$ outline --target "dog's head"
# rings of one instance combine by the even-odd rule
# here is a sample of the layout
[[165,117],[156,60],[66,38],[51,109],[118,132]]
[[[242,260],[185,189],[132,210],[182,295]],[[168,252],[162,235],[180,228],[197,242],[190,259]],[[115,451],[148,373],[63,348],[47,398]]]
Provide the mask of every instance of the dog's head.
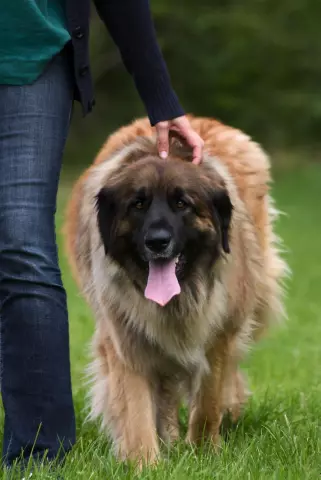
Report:
[[112,174],[97,196],[97,209],[98,225],[105,251],[109,255],[124,268],[136,286],[150,299],[162,305],[168,303],[173,296],[179,294],[184,283],[189,281],[196,272],[208,273],[221,252],[229,253],[229,229],[232,211],[232,204],[222,179],[213,169],[205,165],[196,166],[191,163],[192,155],[190,150],[175,138],[172,144],[168,161],[158,157],[153,140],[144,140],[138,142],[122,161],[118,169]]

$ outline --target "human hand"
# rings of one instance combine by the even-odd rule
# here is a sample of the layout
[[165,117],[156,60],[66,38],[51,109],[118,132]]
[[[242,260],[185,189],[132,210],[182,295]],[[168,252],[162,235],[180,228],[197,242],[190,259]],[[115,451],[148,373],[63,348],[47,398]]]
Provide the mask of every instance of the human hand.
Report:
[[168,155],[169,147],[169,131],[174,130],[180,134],[186,141],[189,146],[193,149],[193,164],[200,164],[202,159],[202,155],[204,144],[204,142],[198,134],[193,129],[187,117],[185,116],[181,116],[176,118],[169,121],[164,121],[160,122],[155,125],[157,136],[157,146],[160,157],[165,159]]

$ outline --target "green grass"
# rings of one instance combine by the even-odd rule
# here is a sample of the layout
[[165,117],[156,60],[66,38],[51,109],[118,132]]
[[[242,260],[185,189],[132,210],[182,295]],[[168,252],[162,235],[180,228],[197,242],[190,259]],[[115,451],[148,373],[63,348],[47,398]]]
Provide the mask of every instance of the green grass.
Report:
[[[321,166],[314,165],[307,168],[280,175],[276,178],[273,190],[279,208],[288,214],[280,218],[277,228],[288,249],[286,257],[294,274],[288,285],[287,309],[289,318],[286,323],[270,332],[267,338],[254,348],[244,364],[244,368],[248,374],[253,395],[238,426],[223,444],[219,456],[205,448],[200,452],[195,452],[181,443],[169,452],[164,452],[164,459],[156,469],[147,469],[137,478],[158,480],[179,479],[308,479],[320,478],[321,470],[321,237]],[[61,472],[66,480],[127,479],[136,478],[136,474],[118,463],[111,457],[108,441],[99,433],[96,425],[84,425],[85,389],[83,382],[83,372],[88,359],[86,350],[94,327],[90,312],[78,293],[61,250],[61,262],[65,285],[69,295],[72,372],[74,399],[77,415],[77,444],[68,457]],[[62,222],[64,202],[69,189],[65,185],[61,190],[57,220],[59,226]],[[56,478],[56,473],[50,473],[44,467],[35,470],[31,479]]]

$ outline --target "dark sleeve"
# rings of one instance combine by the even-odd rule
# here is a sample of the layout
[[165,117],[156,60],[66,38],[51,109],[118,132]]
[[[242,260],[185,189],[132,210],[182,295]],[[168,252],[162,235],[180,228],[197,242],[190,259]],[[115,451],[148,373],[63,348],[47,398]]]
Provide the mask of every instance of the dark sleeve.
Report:
[[168,71],[158,44],[149,5],[149,0],[94,0],[99,14],[120,51],[124,65],[133,78],[137,89],[147,111],[151,124],[154,125],[160,121],[169,120],[185,114],[172,87]]

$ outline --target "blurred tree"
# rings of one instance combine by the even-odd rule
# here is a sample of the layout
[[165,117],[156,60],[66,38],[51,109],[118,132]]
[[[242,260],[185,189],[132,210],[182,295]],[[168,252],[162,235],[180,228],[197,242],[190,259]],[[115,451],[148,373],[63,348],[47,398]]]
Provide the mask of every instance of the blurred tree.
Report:
[[[174,86],[185,109],[196,114],[213,116],[240,128],[268,146],[292,146],[320,143],[321,103],[321,29],[319,24],[321,16],[321,2],[316,0],[200,0],[151,0],[152,8],[159,40],[170,71]],[[73,139],[83,128],[92,135],[98,135],[97,145],[109,131],[145,113],[130,78],[125,72],[118,54],[105,29],[93,9],[91,46],[92,54],[92,63],[98,101],[94,116],[84,122],[74,121]]]

